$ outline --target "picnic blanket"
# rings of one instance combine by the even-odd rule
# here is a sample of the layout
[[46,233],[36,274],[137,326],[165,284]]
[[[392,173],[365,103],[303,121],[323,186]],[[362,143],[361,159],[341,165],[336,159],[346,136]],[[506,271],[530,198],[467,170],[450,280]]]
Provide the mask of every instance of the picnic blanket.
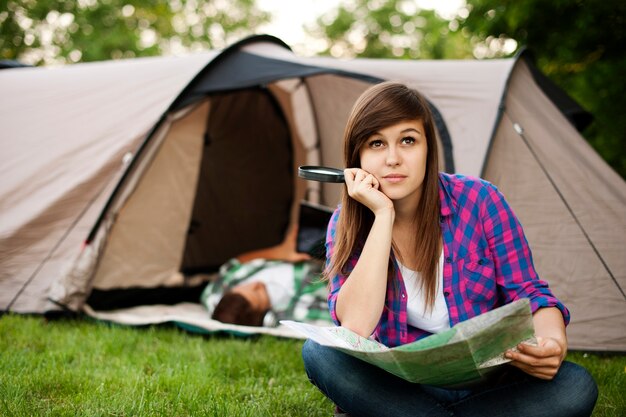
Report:
[[86,315],[95,319],[123,325],[136,326],[143,326],[169,323],[174,324],[190,332],[206,334],[219,333],[227,333],[239,336],[251,336],[257,334],[264,334],[281,337],[301,339],[305,337],[296,331],[283,325],[276,327],[268,327],[246,326],[227,324],[211,319],[205,307],[199,303],[190,303],[186,302],[173,305],[148,305],[105,311],[95,311],[87,305],[83,308]]

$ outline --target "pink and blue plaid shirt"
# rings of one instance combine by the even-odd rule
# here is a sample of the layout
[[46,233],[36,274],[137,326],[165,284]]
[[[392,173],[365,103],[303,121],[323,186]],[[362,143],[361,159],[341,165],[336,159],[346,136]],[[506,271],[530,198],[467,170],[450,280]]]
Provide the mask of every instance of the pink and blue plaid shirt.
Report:
[[[463,176],[439,173],[440,219],[444,250],[443,287],[451,326],[521,298],[529,298],[533,312],[542,307],[558,307],[562,313],[565,323],[569,323],[569,311],[551,292],[547,283],[539,278],[534,268],[530,249],[521,225],[502,195],[495,186],[481,179]],[[395,265],[395,280],[389,280],[387,286],[386,307],[374,332],[375,339],[390,347],[406,344],[431,334],[407,323],[407,302],[406,291],[400,271],[392,254],[392,258]],[[332,319],[339,325],[335,310],[338,292],[349,275],[339,274],[331,278],[328,300]],[[329,224],[326,243],[328,261],[332,255],[336,225],[341,211],[339,207],[333,215]],[[358,249],[348,261],[347,272],[355,267],[360,253]]]

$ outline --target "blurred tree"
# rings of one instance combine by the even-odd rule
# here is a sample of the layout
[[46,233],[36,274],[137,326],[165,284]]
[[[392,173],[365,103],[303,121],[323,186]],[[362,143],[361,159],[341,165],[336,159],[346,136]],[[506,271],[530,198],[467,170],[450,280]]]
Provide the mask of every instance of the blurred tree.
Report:
[[469,13],[460,24],[482,39],[505,38],[515,39],[519,45],[526,45],[536,58],[539,68],[594,115],[594,121],[583,133],[590,143],[621,176],[626,178],[626,117],[622,116],[626,108],[626,4],[623,0],[467,0]]
[[256,9],[254,0],[99,0],[0,0],[0,59],[18,59],[26,63],[37,65],[57,63],[114,59],[125,57],[146,56],[189,50],[213,48],[222,48],[246,35],[251,34],[256,27],[269,20],[269,15]]
[[309,28],[310,34],[326,41],[328,48],[321,53],[339,57],[352,57],[356,56],[376,58],[434,59],[453,58],[467,58],[473,56],[469,32],[460,30],[456,21],[449,21],[439,16],[432,10],[420,9],[413,0],[354,0],[343,2],[334,10],[319,18],[315,27]]

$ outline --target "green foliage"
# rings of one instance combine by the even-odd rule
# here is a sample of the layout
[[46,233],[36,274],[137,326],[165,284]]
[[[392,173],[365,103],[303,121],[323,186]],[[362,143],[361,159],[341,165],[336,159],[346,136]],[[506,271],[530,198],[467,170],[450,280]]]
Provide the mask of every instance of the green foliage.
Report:
[[329,47],[321,53],[341,57],[351,57],[355,56],[375,58],[428,59],[457,58],[471,58],[472,50],[469,34],[459,29],[455,22],[451,22],[440,17],[434,11],[418,9],[412,1],[402,0],[355,0],[350,2],[343,1],[337,9],[318,19],[316,27],[310,29],[311,35],[325,40]]
[[595,121],[584,133],[589,142],[622,177],[626,178],[626,119],[622,114],[626,106],[626,48],[626,2],[619,0],[468,0],[469,15],[461,24],[482,39],[505,37],[515,39],[519,45],[526,45],[536,58],[539,68],[594,115]]
[[63,62],[91,61],[129,57],[157,55],[181,50],[222,48],[244,36],[252,33],[257,26],[268,21],[269,16],[255,7],[254,0],[234,0],[230,1],[210,0],[139,0],[130,2],[123,0],[21,0],[0,0],[0,59],[17,59],[36,65]]
[[[139,328],[115,326],[78,320],[60,320],[47,322],[40,317],[29,317],[5,314],[0,320],[0,416],[60,415],[167,416],[327,416],[332,414],[333,406],[308,380],[304,371],[300,354],[302,341],[264,337],[245,339],[226,337],[203,337],[166,326]],[[593,417],[626,415],[626,357],[573,353],[567,359],[585,366],[591,372],[600,388],[600,395]]]

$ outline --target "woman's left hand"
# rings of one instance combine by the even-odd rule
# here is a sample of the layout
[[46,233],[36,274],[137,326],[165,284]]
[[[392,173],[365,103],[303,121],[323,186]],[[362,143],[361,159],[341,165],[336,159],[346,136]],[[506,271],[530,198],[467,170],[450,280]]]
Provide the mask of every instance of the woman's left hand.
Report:
[[520,369],[530,375],[541,379],[550,380],[554,378],[565,356],[566,350],[557,339],[550,337],[537,337],[537,346],[533,346],[529,344],[522,343],[517,346],[518,352],[510,350],[506,352],[505,356],[513,361],[510,364]]

